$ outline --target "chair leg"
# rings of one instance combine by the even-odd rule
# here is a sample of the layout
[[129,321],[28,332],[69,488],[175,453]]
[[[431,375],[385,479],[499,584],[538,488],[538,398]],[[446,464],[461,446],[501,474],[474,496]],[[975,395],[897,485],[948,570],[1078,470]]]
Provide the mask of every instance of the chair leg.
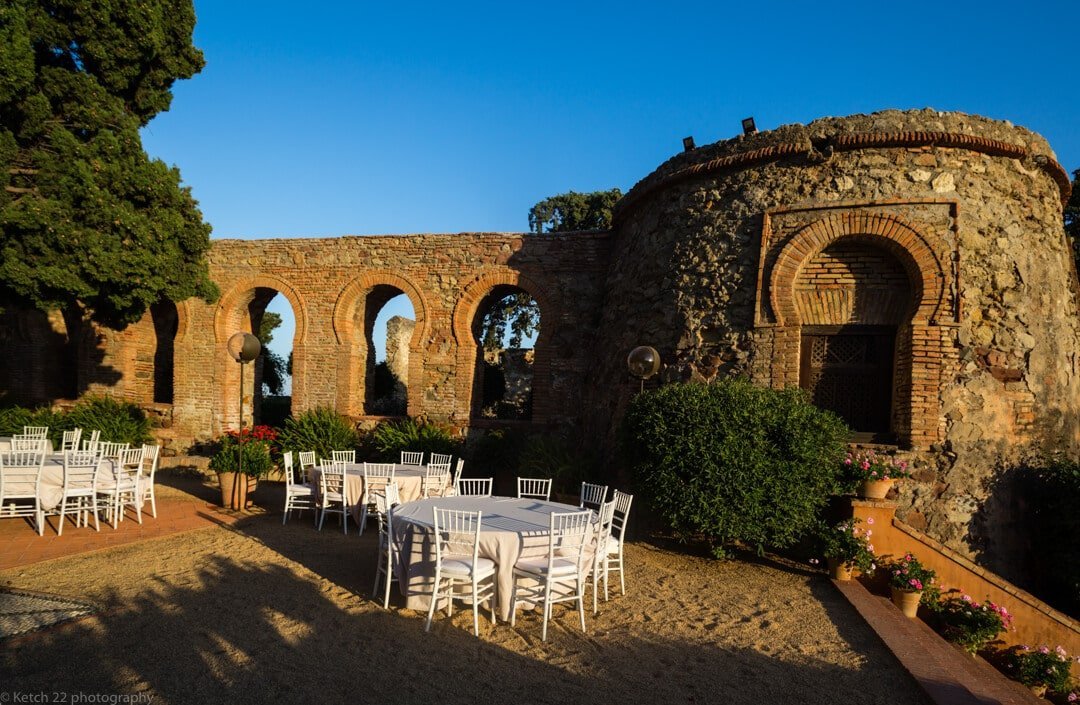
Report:
[[[91,496],[91,509],[95,522],[95,531],[100,532],[100,529],[98,513],[97,497],[96,493]],[[87,524],[88,526],[88,519]]]
[[510,624],[512,628],[516,625],[517,598],[517,577],[513,576],[512,584],[511,603],[511,609]]
[[321,531],[325,517],[326,509],[325,503],[320,510],[317,526],[317,530]]
[[368,512],[368,505],[365,497],[361,502],[359,525],[358,535],[361,537],[365,529]]
[[478,601],[478,583],[474,572],[472,579],[472,600],[474,627],[474,636],[479,636],[478,619],[479,604]]
[[151,514],[153,518],[157,519],[156,510],[156,497],[154,492],[153,487],[151,487],[149,495],[150,504],[151,508]]
[[290,508],[290,499],[287,494],[284,510],[283,509],[283,514],[282,525],[285,525],[289,514]]
[[618,568],[620,580],[621,594],[625,596],[625,580],[624,576],[625,574],[623,562],[623,555],[621,546],[618,557]]
[[552,605],[551,600],[551,582],[549,578],[545,583],[542,631],[542,641],[546,642],[547,626],[550,618]]
[[427,618],[425,626],[425,632],[430,631],[430,627],[432,622],[434,613],[438,599],[439,585],[441,576],[439,570],[436,569],[435,580],[430,604],[429,606]]
[[137,521],[139,525],[142,525],[141,507],[141,503],[137,497],[137,493],[132,493],[132,502],[135,508],[137,517]]
[[577,582],[577,598],[580,621],[583,634],[586,632],[584,602],[584,587],[583,576],[579,575]]
[[392,581],[392,557],[389,551],[386,565],[386,569],[383,605],[384,609],[388,609],[390,594],[390,585]]
[[64,521],[64,517],[66,516],[67,502],[67,498],[66,496],[62,498],[60,508],[60,512],[58,521],[57,532],[57,536],[62,536],[62,532]]

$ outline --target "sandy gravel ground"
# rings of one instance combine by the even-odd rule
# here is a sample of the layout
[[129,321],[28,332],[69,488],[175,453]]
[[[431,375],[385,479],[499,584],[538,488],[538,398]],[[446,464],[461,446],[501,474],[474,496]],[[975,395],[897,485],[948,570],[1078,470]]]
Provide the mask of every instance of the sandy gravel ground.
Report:
[[91,600],[103,609],[96,617],[0,645],[0,691],[97,694],[144,693],[155,703],[270,702],[429,703],[926,703],[921,691],[825,578],[779,561],[718,562],[643,543],[628,545],[628,594],[602,604],[599,616],[587,618],[588,634],[580,633],[574,612],[559,606],[546,644],[540,641],[540,621],[533,613],[519,617],[516,629],[481,618],[481,638],[471,634],[471,614],[459,610],[451,621],[439,616],[430,634],[423,633],[423,614],[398,608],[385,611],[371,600],[376,531],[344,537],[330,525],[319,534],[305,518],[280,525],[280,514],[268,513],[237,529],[211,528],[91,554],[0,572],[0,584]]

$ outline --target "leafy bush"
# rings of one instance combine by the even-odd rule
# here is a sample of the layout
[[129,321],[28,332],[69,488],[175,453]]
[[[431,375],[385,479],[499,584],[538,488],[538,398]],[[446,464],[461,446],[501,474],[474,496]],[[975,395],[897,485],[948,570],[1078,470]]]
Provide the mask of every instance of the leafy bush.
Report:
[[530,439],[530,434],[519,429],[493,429],[473,441],[470,441],[467,451],[469,459],[467,470],[471,476],[484,477],[495,477],[500,473],[512,472],[516,474],[519,470],[521,458]]
[[317,408],[288,419],[279,433],[278,440],[282,450],[298,452],[315,451],[317,458],[330,458],[332,450],[347,450],[356,449],[359,443],[358,435],[351,421],[330,408]]
[[[78,402],[67,414],[65,425],[69,428],[83,428],[85,433],[94,428],[101,431],[101,439],[121,443],[128,443],[134,446],[149,442],[152,438],[150,432],[150,422],[143,411],[135,405],[108,397],[87,397]],[[59,441],[59,435],[53,442]]]
[[641,491],[657,514],[682,538],[704,537],[718,557],[724,555],[724,547],[739,541],[761,552],[766,546],[780,548],[791,545],[817,524],[817,515],[837,488],[849,430],[837,416],[813,407],[800,389],[775,390],[758,387],[745,380],[724,380],[711,384],[675,384],[642,393],[632,401],[622,425],[622,449]]
[[890,563],[887,567],[889,585],[899,590],[912,591],[929,591],[936,581],[936,571],[926,567],[911,553],[906,553],[903,557],[896,561]]
[[983,603],[976,602],[968,595],[948,597],[938,602],[928,604],[932,615],[932,621],[935,627],[947,640],[960,646],[971,653],[975,653],[984,649],[1003,631],[1007,630],[1011,625],[1012,617],[1005,608],[988,600]]
[[600,464],[598,454],[593,450],[583,450],[564,435],[542,434],[533,434],[527,438],[522,449],[517,466],[519,476],[553,479],[553,491],[569,494],[577,494],[582,481],[596,479]]
[[22,432],[24,425],[49,426],[49,438],[58,449],[64,431],[82,428],[88,436],[91,430],[101,430],[101,440],[138,445],[151,441],[149,420],[141,409],[133,404],[108,397],[100,396],[81,399],[70,411],[57,411],[44,407],[32,410],[20,407],[13,407],[0,410],[0,435],[13,435]]
[[1029,687],[1044,686],[1053,693],[1063,695],[1069,691],[1071,684],[1070,670],[1071,660],[1065,650],[1059,645],[1053,650],[1044,645],[1035,650],[1025,646],[1014,650],[1011,655],[1010,674],[1017,680]]
[[1039,582],[1040,596],[1074,617],[1080,617],[1080,543],[1070,538],[1080,536],[1080,513],[1076,509],[1080,504],[1080,462],[1058,462],[1027,470],[1022,476],[1021,493],[1028,508],[1024,520],[1030,550],[1031,572]]
[[379,459],[386,462],[398,461],[401,451],[423,451],[427,453],[460,454],[462,443],[451,436],[449,428],[419,418],[379,423],[371,434],[371,441]]

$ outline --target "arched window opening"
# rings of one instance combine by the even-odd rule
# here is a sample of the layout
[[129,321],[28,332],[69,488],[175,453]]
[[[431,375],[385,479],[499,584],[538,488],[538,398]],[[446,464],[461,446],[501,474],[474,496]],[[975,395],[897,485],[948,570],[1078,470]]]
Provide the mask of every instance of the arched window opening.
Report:
[[151,306],[150,311],[154,329],[155,341],[153,360],[153,403],[173,404],[174,390],[174,343],[178,328],[178,314],[175,302],[164,300]]
[[410,345],[415,326],[415,312],[411,301],[399,288],[389,285],[376,285],[365,297],[363,311],[365,353],[364,358],[364,414],[384,416],[406,416],[408,408]]
[[889,251],[856,237],[841,238],[809,260],[800,271],[794,287],[795,301],[802,323],[800,386],[809,392],[814,404],[837,414],[855,431],[859,440],[892,441],[897,428],[896,391],[911,377],[910,347],[903,344],[914,307],[913,288],[904,267]]
[[255,423],[280,427],[291,413],[292,389],[292,350],[296,324],[294,312],[288,300],[274,289],[258,288],[248,308],[252,331],[261,341],[263,350],[254,365],[254,395]]
[[479,305],[473,323],[473,334],[477,344],[477,357],[472,416],[503,420],[532,420],[534,345],[540,330],[540,313],[537,301],[526,291],[516,286],[501,285],[493,288]]

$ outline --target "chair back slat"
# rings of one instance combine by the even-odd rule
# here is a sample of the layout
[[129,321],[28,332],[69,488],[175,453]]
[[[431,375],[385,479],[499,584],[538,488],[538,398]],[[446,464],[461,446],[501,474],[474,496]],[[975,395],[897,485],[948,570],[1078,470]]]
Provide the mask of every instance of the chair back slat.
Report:
[[418,466],[423,464],[423,460],[424,452],[402,451],[400,457],[400,463],[404,465],[411,465]]
[[633,495],[624,493],[616,489],[612,500],[615,504],[612,522],[612,534],[621,540],[623,539],[633,497]]
[[458,496],[492,497],[493,478],[463,478],[458,480],[455,488]]
[[82,451],[70,450],[64,453],[63,478],[63,490],[65,494],[75,490],[91,490],[97,486],[103,463],[99,454],[93,451]]
[[356,451],[354,450],[332,450],[332,460],[346,462],[346,463],[355,464],[356,460],[355,461]]
[[344,498],[346,491],[346,461],[324,461],[321,467],[320,480],[320,488],[324,496],[332,493],[341,495]]
[[593,515],[591,511],[579,511],[581,512],[552,513],[550,517],[549,550],[548,554],[549,570],[549,575],[554,573],[552,568],[556,559],[569,559],[575,562],[579,574],[583,573],[585,566],[585,547],[589,540]]
[[429,465],[444,465],[449,466],[452,462],[452,455],[446,454],[432,453],[429,458]]
[[474,565],[478,556],[479,537],[482,521],[482,513],[478,511],[452,510],[434,507],[433,512],[436,554],[436,559],[439,563],[448,556],[470,556]]
[[605,501],[608,489],[608,486],[583,482],[581,487],[580,498],[580,507],[598,510]]
[[518,498],[523,498],[542,499],[546,501],[550,500],[552,481],[550,478],[527,478],[517,477],[517,494]]
[[47,426],[24,426],[22,435],[35,438],[43,439],[47,438],[49,427]]

